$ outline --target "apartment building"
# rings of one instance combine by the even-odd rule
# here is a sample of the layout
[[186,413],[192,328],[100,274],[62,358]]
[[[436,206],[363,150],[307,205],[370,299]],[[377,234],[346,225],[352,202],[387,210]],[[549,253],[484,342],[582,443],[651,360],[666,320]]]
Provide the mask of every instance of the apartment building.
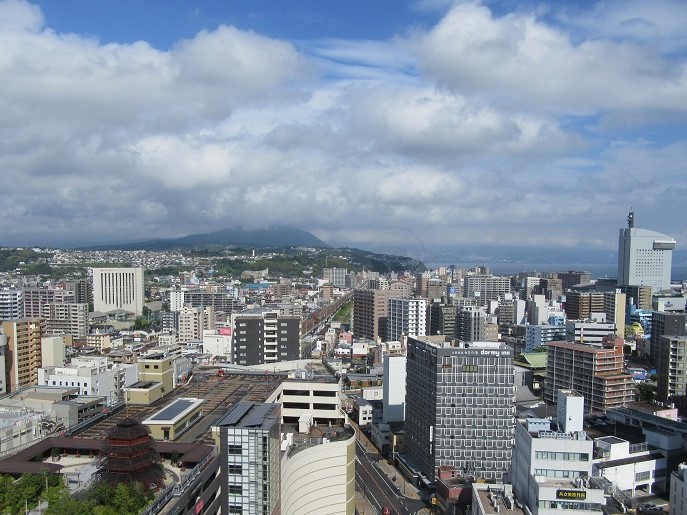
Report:
[[49,303],[41,305],[41,318],[46,319],[46,333],[59,335],[64,334],[72,335],[76,339],[85,338],[88,332],[88,304],[68,303]]
[[687,394],[687,336],[670,336],[664,335],[659,337],[658,343],[655,350],[655,360],[657,375],[657,380],[656,399],[661,402],[665,403],[684,398]]
[[404,335],[417,336],[425,336],[427,328],[427,299],[419,298],[407,299],[409,298],[390,298],[389,303],[387,321],[387,340],[396,341],[400,340]]
[[24,317],[43,317],[43,306],[56,303],[60,304],[76,302],[76,296],[74,292],[70,290],[59,289],[55,288],[30,288],[24,290]]
[[631,374],[624,372],[623,339],[608,337],[603,341],[601,349],[584,344],[563,342],[548,342],[547,375],[544,390],[544,401],[551,403],[556,402],[556,395],[559,390],[574,390],[584,397],[586,409],[593,412],[604,411],[616,407],[621,407],[634,400],[634,381]]
[[24,310],[24,293],[22,290],[10,289],[0,290],[0,320],[20,319],[25,317]]
[[259,311],[238,313],[232,317],[233,337],[232,362],[241,365],[251,365],[275,363],[281,361],[297,360],[300,356],[300,317],[284,316],[277,311]]
[[392,298],[409,298],[410,294],[402,295],[400,290],[368,290],[356,289],[353,295],[352,322],[352,331],[357,338],[367,338],[373,340],[381,339],[383,341],[388,340],[387,333],[387,323],[389,300]]
[[5,347],[5,366],[6,392],[13,392],[23,387],[38,384],[38,370],[42,365],[41,339],[45,332],[45,320],[40,318],[22,318],[22,319],[2,321],[2,332],[7,338],[7,343]]

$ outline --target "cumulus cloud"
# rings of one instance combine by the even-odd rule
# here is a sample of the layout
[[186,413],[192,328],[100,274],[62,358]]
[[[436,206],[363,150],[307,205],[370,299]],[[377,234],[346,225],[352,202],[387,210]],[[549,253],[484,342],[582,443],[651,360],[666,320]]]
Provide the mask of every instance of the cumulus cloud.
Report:
[[91,37],[61,33],[47,25],[41,10],[25,1],[0,1],[0,162],[4,194],[0,209],[0,229],[7,244],[114,241],[177,236],[231,226],[258,227],[284,223],[309,230],[331,243],[372,247],[401,244],[416,248],[473,243],[614,247],[626,211],[632,204],[645,226],[687,238],[680,223],[679,199],[684,197],[686,63],[680,21],[635,1],[624,15],[619,3],[600,2],[590,14],[553,6],[497,14],[481,3],[424,2],[417,8],[446,9],[445,17],[426,31],[410,26],[385,41],[326,39],[290,42],[225,25],[205,30],[162,51],[143,41],[126,44],[103,43]]

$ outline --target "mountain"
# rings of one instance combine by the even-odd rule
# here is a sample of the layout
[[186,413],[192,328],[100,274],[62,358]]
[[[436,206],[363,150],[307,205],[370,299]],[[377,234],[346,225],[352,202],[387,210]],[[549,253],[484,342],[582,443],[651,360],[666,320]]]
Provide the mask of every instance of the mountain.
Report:
[[195,234],[178,238],[150,240],[117,244],[100,245],[80,248],[80,250],[169,250],[179,248],[193,248],[213,246],[245,246],[262,248],[279,247],[300,247],[329,248],[331,247],[307,231],[283,226],[275,226],[267,229],[250,230],[229,228],[207,233]]

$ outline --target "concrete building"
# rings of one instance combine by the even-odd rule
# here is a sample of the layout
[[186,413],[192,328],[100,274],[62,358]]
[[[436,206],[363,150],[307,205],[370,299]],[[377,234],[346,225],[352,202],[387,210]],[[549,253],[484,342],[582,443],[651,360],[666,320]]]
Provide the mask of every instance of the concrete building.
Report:
[[221,478],[221,513],[249,515],[259,515],[279,513],[281,485],[280,448],[280,405],[271,403],[259,404],[247,402],[240,402],[232,407],[213,429],[219,441],[219,447]]
[[654,353],[657,376],[656,400],[666,403],[684,399],[687,394],[687,336],[668,336],[664,335],[659,337],[658,343]]
[[651,286],[653,292],[669,289],[671,281],[672,254],[677,242],[670,236],[653,231],[634,228],[634,213],[630,212],[628,219],[628,227],[620,229],[618,253],[618,274],[617,281],[619,285]]
[[199,289],[187,290],[183,292],[183,304],[189,306],[199,308],[212,307],[215,313],[223,313],[227,316],[243,311],[245,308],[245,304],[237,299],[232,293],[225,291],[207,291]]
[[593,441],[588,437],[583,429],[583,418],[584,410],[583,397],[576,393],[568,390],[557,391],[558,405],[557,423],[554,425],[552,420],[531,418],[520,420],[516,426],[511,478],[514,492],[520,502],[526,506],[532,515],[557,515],[567,509],[577,514],[601,513],[601,508],[605,503],[604,489],[590,488],[587,479],[592,475]]
[[8,320],[2,322],[2,332],[7,338],[7,344],[5,348],[5,392],[13,392],[23,387],[37,384],[38,378],[38,370],[42,365],[41,339],[45,332],[45,321],[40,318],[22,318],[24,319]]
[[579,285],[586,285],[590,283],[591,277],[590,272],[582,271],[568,271],[566,272],[556,272],[556,277],[561,280],[561,284],[563,291],[569,290]]
[[20,319],[25,317],[24,312],[24,293],[22,290],[10,289],[0,290],[0,320]]
[[500,296],[510,292],[510,277],[502,276],[496,276],[488,274],[469,274],[464,277],[463,284],[463,293],[464,297],[476,299],[479,305],[485,306],[491,300],[498,300]]
[[70,291],[74,293],[74,298],[73,302],[81,304],[89,304],[93,302],[92,284],[86,279],[76,279],[74,280],[66,281],[64,285],[66,291]]
[[191,428],[197,422],[202,418],[203,414],[202,406],[205,400],[194,398],[178,398],[142,422],[145,425],[150,429],[150,434],[157,440],[167,441],[168,440],[174,441]]
[[66,349],[68,337],[63,335],[59,336],[46,336],[41,339],[41,361],[43,367],[52,366],[64,366],[66,359]]
[[556,395],[559,390],[574,390],[584,397],[586,408],[591,411],[605,411],[612,408],[624,406],[626,403],[634,401],[634,381],[631,374],[624,372],[623,339],[607,338],[603,343],[603,348],[598,348],[583,344],[563,342],[548,342],[547,376],[544,391],[544,401],[551,403],[556,402]]
[[283,427],[281,470],[280,509],[281,514],[298,515],[355,515],[355,466],[356,440],[354,431],[340,424],[329,426],[313,426],[302,422],[297,429],[293,427]]
[[422,338],[408,337],[406,404],[406,428],[408,459],[407,467],[414,468],[424,481],[434,482],[439,466],[449,466],[466,471],[476,478],[500,481],[507,476],[510,464],[514,417],[513,349],[505,344],[493,342],[461,342],[444,337],[430,336]]
[[204,308],[198,307],[193,307],[185,306],[178,314],[177,342],[183,343],[202,340],[204,331],[214,329],[214,312],[213,308],[209,306]]
[[325,282],[331,284],[340,288],[346,288],[346,277],[348,273],[348,270],[344,268],[323,268],[323,277]]
[[384,369],[383,390],[383,415],[382,419],[384,423],[397,422],[401,422],[405,420],[406,385],[406,356],[402,355],[385,355],[383,358]]
[[69,366],[53,366],[41,367],[38,371],[38,386],[53,386],[77,388],[80,395],[97,396],[105,398],[108,405],[116,404],[123,396],[123,388],[134,384],[137,380],[137,369],[135,365],[112,365],[106,357],[93,356],[95,357],[73,357]]
[[387,330],[387,322],[389,299],[394,298],[409,298],[409,294],[404,296],[400,294],[398,290],[368,290],[356,289],[353,295],[352,322],[352,331],[357,338],[368,338],[372,340],[380,339],[384,341],[389,339],[386,334]]
[[283,423],[296,424],[303,416],[308,417],[311,422],[319,425],[343,422],[344,416],[340,395],[341,389],[341,381],[330,376],[320,376],[309,379],[289,379],[280,383],[266,401],[269,403],[273,402],[281,404],[281,417]]
[[93,295],[94,311],[105,312],[116,310],[125,310],[137,316],[141,316],[143,312],[144,298],[144,273],[143,268],[137,267],[135,268],[93,268]]
[[628,306],[633,305],[638,309],[651,310],[652,308],[652,290],[651,286],[625,285],[618,285],[618,289],[623,293],[625,293]]
[[43,305],[50,304],[76,303],[76,298],[75,293],[70,290],[55,288],[30,288],[24,290],[24,317],[43,317]]
[[608,336],[616,334],[616,327],[614,323],[609,323],[588,319],[586,320],[567,320],[565,325],[566,331],[566,341],[574,343],[580,343],[601,348],[603,340]]
[[58,335],[67,334],[72,336],[76,339],[85,338],[88,333],[88,304],[66,303],[49,303],[41,305],[41,313],[40,317],[46,319],[46,333],[52,335],[56,334]]
[[232,363],[242,365],[252,365],[276,363],[276,362],[296,360],[300,358],[300,317],[284,316],[277,311],[261,311],[254,312],[243,312],[232,316],[233,334],[233,354]]
[[604,313],[604,292],[576,291],[568,291],[565,295],[565,311],[567,319],[578,320],[590,319],[594,313]]
[[414,336],[422,336],[426,335],[427,325],[427,299],[421,298],[390,298],[387,319],[387,340],[398,341],[405,335]]
[[676,337],[687,336],[687,314],[683,313],[673,313],[652,311],[651,315],[650,336],[651,334],[650,345],[650,350],[649,354],[655,363],[658,359],[658,350],[660,347],[660,337],[665,336]]
[[203,352],[219,358],[229,362],[233,356],[233,344],[232,327],[216,327],[215,329],[209,330],[204,330],[202,339],[203,343]]
[[465,341],[486,341],[486,336],[487,314],[483,308],[472,306],[464,306],[457,309],[456,322],[456,331],[455,336],[458,340]]
[[545,347],[550,341],[559,341],[565,339],[566,335],[566,330],[565,326],[545,324],[539,324],[535,325],[529,325],[525,326],[525,352],[532,352],[541,347]]
[[678,469],[671,474],[670,482],[669,515],[681,515],[687,512],[687,464],[683,463],[678,465]]
[[429,329],[428,334],[433,335],[440,335],[455,336],[456,314],[456,306],[449,304],[445,304],[434,302],[430,305],[429,314]]

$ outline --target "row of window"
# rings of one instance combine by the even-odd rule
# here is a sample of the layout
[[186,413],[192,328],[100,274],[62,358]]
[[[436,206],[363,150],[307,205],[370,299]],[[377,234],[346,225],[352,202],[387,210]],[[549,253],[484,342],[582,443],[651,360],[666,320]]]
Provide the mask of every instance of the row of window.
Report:
[[579,477],[587,477],[587,471],[564,470],[552,469],[535,469],[534,476],[541,476],[549,478],[566,478],[573,479]]
[[535,456],[536,459],[552,460],[573,461],[589,461],[589,454],[587,453],[554,452],[542,451],[536,451]]

